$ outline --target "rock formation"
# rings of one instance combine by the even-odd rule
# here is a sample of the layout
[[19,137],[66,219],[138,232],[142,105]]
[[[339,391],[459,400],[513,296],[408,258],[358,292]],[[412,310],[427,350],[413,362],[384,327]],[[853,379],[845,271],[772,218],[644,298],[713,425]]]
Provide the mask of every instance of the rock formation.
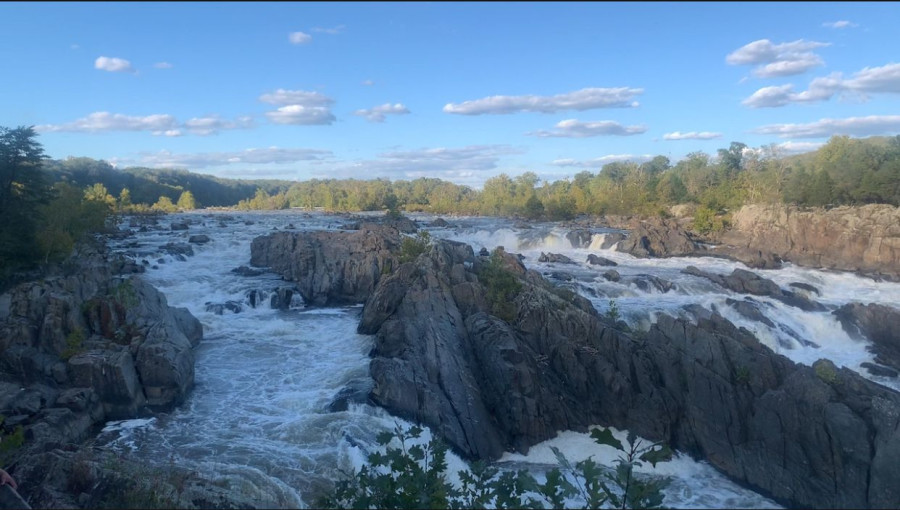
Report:
[[746,205],[732,216],[732,228],[722,236],[722,242],[740,249],[757,250],[773,253],[784,259],[803,266],[853,271],[900,280],[900,208],[887,205],[844,206],[828,210],[820,209],[805,210],[795,207],[776,205]]

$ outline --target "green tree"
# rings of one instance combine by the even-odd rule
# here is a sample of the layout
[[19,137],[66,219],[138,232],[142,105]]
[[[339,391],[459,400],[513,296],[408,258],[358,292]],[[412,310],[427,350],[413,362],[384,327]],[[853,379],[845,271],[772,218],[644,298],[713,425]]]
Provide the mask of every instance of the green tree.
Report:
[[177,209],[185,211],[192,210],[197,208],[195,199],[193,194],[189,190],[185,190],[187,191],[182,192],[178,200],[176,205]]
[[177,212],[177,208],[170,198],[164,195],[159,197],[158,201],[151,208],[156,211],[168,213],[172,213]]
[[131,195],[129,189],[127,188],[123,188],[119,195],[117,202],[117,210],[121,213],[130,211],[132,207]]
[[45,182],[41,167],[45,157],[42,146],[35,140],[36,134],[32,127],[21,127],[14,129],[0,127],[0,270],[5,274],[0,274],[0,282],[4,281],[13,268],[33,264],[38,250],[35,236],[39,218],[38,207],[49,199],[49,190]]

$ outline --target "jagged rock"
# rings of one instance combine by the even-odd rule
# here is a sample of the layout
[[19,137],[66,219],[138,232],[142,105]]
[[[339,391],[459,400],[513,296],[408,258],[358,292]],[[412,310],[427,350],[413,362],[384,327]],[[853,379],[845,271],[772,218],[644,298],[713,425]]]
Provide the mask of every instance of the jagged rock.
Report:
[[736,292],[771,297],[791,306],[799,308],[805,311],[812,311],[816,312],[827,310],[824,306],[801,295],[791,291],[784,290],[771,280],[766,279],[752,272],[738,268],[733,271],[731,275],[722,275],[703,271],[693,266],[689,266],[682,270],[682,273],[705,278],[725,288]]
[[253,269],[247,266],[241,266],[230,271],[241,276],[249,277],[253,277],[261,275],[266,272],[263,270]]
[[895,378],[898,377],[898,371],[892,368],[883,366],[868,362],[861,363],[861,367],[866,369],[870,373],[873,375],[891,378]]
[[606,280],[614,282],[619,282],[620,280],[620,274],[615,270],[609,270],[605,272],[602,275]]
[[613,232],[605,234],[604,239],[601,244],[600,249],[605,250],[611,248],[627,238],[625,234],[617,232]]
[[827,210],[821,209],[804,210],[797,207],[778,205],[745,205],[732,216],[732,228],[723,235],[722,241],[728,245],[772,252],[784,259],[803,266],[855,271],[865,274],[877,273],[896,281],[900,276],[900,207],[872,204],[858,207],[843,206]]
[[369,394],[374,386],[371,379],[365,378],[351,381],[333,397],[331,401],[326,407],[328,412],[339,412],[346,411],[349,407],[349,403],[367,403],[369,399]]
[[[167,253],[173,256],[180,255],[193,256],[194,254],[193,248],[189,244],[185,243],[176,243],[170,242],[165,245],[161,248],[163,252]],[[160,261],[165,262],[161,258]]]
[[639,258],[656,257],[673,257],[694,255],[700,251],[698,246],[675,221],[658,218],[651,221],[642,222],[628,237],[617,245],[617,251],[627,253]]
[[570,273],[561,271],[554,271],[550,273],[550,277],[557,280],[569,282],[575,280],[575,276]]
[[431,227],[442,228],[448,227],[450,225],[447,221],[442,218],[438,218],[433,221],[430,224]]
[[209,236],[202,234],[198,235],[194,235],[190,236],[189,241],[189,243],[200,244],[204,244],[210,242],[210,240]]
[[561,254],[550,253],[546,253],[541,252],[538,262],[550,263],[571,264],[577,264],[573,260],[566,256]]
[[592,240],[593,234],[590,230],[582,229],[577,229],[567,232],[566,237],[574,248],[584,248],[589,246]]
[[270,300],[270,307],[274,309],[283,310],[289,309],[292,303],[294,296],[294,289],[290,288],[277,288],[272,294]]
[[214,313],[216,315],[222,315],[226,310],[235,313],[240,313],[243,309],[241,302],[230,300],[223,303],[213,303],[209,302],[205,303],[206,311]]
[[876,362],[886,365],[894,369],[900,369],[900,310],[885,305],[873,304],[849,303],[832,312],[839,320],[843,328],[852,336],[858,338],[866,338],[874,344],[869,349],[876,354]]
[[592,265],[609,266],[615,266],[619,265],[616,262],[609,259],[592,254],[587,255],[587,263]]
[[664,316],[637,338],[614,328],[591,307],[567,301],[534,271],[513,272],[521,285],[508,321],[493,316],[491,303],[471,300],[471,296],[489,294],[478,276],[485,259],[476,259],[469,270],[466,263],[474,254],[459,254],[439,240],[425,255],[381,280],[364,307],[359,333],[375,335],[370,372],[375,382],[371,399],[397,415],[428,425],[466,456],[494,459],[507,450],[525,451],[531,445],[555,436],[558,430],[585,430],[588,425],[601,424],[629,430],[654,441],[662,439],[677,449],[702,458],[735,479],[792,507],[893,507],[900,498],[900,466],[894,460],[900,451],[900,395],[822,359],[811,367],[793,363],[715,313],[693,322]]
[[666,293],[676,287],[673,283],[653,275],[641,274],[626,278],[625,282],[636,285],[635,286],[639,289],[645,292],[651,292],[652,288],[662,293]]
[[400,247],[400,235],[396,229],[372,224],[364,224],[359,231],[347,232],[334,231],[330,232],[281,232],[255,238],[251,245],[251,265],[258,267],[268,267],[288,280],[295,281],[305,302],[318,306],[337,304],[361,303],[371,294],[380,278],[399,265],[397,257]]
[[805,291],[809,293],[813,293],[820,297],[821,294],[820,290],[816,287],[812,285],[800,282],[792,282],[788,286],[795,288]]

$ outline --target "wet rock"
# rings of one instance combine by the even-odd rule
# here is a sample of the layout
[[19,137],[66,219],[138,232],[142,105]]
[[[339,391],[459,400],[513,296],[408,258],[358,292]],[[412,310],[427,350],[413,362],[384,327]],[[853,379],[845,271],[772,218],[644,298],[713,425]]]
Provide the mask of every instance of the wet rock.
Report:
[[884,305],[874,304],[848,303],[832,313],[837,317],[845,331],[853,337],[869,339],[873,344],[869,349],[876,354],[875,362],[900,370],[900,310]]
[[760,303],[750,298],[746,298],[743,300],[736,300],[728,298],[725,303],[730,306],[743,316],[751,320],[759,322],[771,328],[775,328],[776,326],[770,319],[763,314],[759,307]]
[[490,254],[486,247],[482,247],[479,252],[477,256],[484,257],[490,256]]
[[557,280],[562,281],[569,282],[575,280],[575,276],[570,273],[561,271],[554,271],[550,273],[550,277]]
[[179,223],[171,223],[171,230],[175,231],[180,230],[188,230],[189,227],[187,223],[181,222]]
[[639,289],[648,293],[655,290],[661,293],[666,293],[676,287],[673,283],[653,275],[643,274],[633,276],[629,277],[624,280],[626,283],[633,284]]
[[239,313],[242,311],[243,307],[241,303],[237,301],[230,300],[223,303],[215,303],[209,302],[205,303],[206,311],[214,313],[216,315],[222,315],[226,310],[235,313]]
[[432,221],[430,225],[431,227],[442,228],[448,227],[450,225],[447,221],[442,218],[438,218],[433,221]]
[[605,234],[604,239],[601,244],[600,249],[605,250],[611,248],[627,238],[626,234],[616,232],[613,232]]
[[179,255],[193,256],[194,254],[193,248],[189,244],[185,243],[176,243],[170,242],[163,246],[161,249],[163,252],[174,256]]
[[209,236],[202,234],[198,235],[194,235],[190,236],[189,241],[189,243],[198,244],[204,244],[210,242],[210,240]]
[[591,245],[593,234],[590,230],[584,229],[577,229],[567,232],[566,237],[574,248],[585,248]]
[[569,264],[577,264],[573,260],[566,256],[561,254],[550,253],[546,253],[541,252],[538,262],[550,263]]
[[822,296],[820,290],[816,287],[812,285],[800,282],[793,282],[788,285],[791,287],[805,291],[812,294],[813,293],[818,296]]
[[605,272],[602,275],[606,280],[614,282],[619,282],[621,277],[617,270],[609,270]]
[[294,297],[295,290],[291,288],[277,288],[272,294],[270,300],[270,305],[271,309],[286,310],[291,307]]
[[250,277],[255,277],[260,275],[265,274],[265,270],[254,269],[247,266],[241,266],[230,271],[241,276]]
[[326,408],[328,412],[340,412],[347,411],[350,403],[356,403],[360,404],[369,403],[369,394],[373,387],[373,383],[370,378],[354,380],[350,382],[334,396]]
[[592,265],[609,266],[615,266],[619,265],[616,262],[609,259],[592,254],[587,255],[587,263]]
[[770,297],[780,301],[790,306],[794,306],[803,310],[816,312],[827,310],[823,305],[794,292],[781,289],[775,282],[764,278],[750,271],[737,268],[729,275],[722,275],[701,270],[693,266],[689,266],[682,270],[682,273],[705,278],[727,289],[737,292]]
[[861,367],[866,369],[870,374],[877,376],[892,378],[898,377],[898,371],[892,368],[875,364],[870,362],[862,362]]

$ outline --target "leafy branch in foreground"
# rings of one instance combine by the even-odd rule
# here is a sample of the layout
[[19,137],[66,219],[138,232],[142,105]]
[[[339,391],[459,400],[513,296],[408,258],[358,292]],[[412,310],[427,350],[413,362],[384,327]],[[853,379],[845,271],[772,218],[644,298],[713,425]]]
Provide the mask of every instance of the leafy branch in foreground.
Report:
[[502,471],[481,461],[473,462],[469,468],[458,473],[460,482],[457,488],[447,478],[446,444],[438,439],[432,439],[426,444],[411,444],[424,432],[419,426],[403,430],[398,424],[392,432],[378,434],[377,443],[385,450],[368,454],[368,464],[356,473],[337,483],[333,492],[318,502],[320,506],[330,508],[452,508],[456,509],[493,507],[498,508],[563,508],[567,506],[598,508],[659,508],[663,500],[662,491],[668,483],[668,479],[649,479],[635,476],[634,470],[645,462],[652,464],[671,459],[672,452],[662,443],[646,444],[629,432],[627,448],[606,429],[594,429],[590,435],[598,444],[611,446],[622,452],[614,468],[605,467],[589,458],[573,464],[555,447],[550,447],[560,464],[546,473],[545,482],[539,483],[527,470]]

